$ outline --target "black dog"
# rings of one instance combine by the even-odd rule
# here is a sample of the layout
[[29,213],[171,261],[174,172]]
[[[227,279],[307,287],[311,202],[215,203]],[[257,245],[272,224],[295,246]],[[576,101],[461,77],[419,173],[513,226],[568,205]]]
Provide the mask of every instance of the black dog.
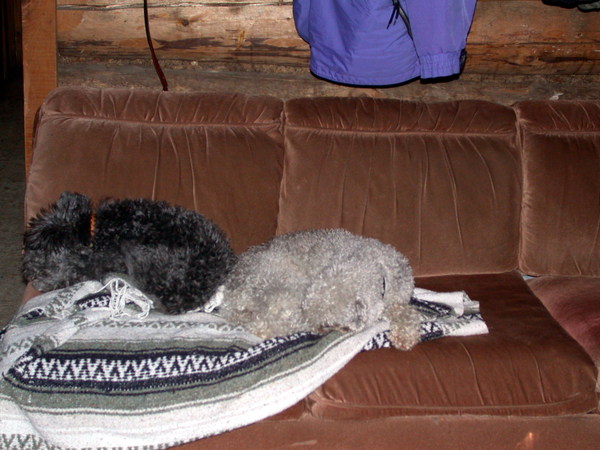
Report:
[[199,213],[163,202],[141,199],[131,199],[101,202],[94,214],[90,199],[83,195],[64,192],[57,202],[31,220],[24,237],[23,277],[39,290],[46,291],[62,288],[86,280],[101,280],[110,273],[125,274],[136,287],[161,303],[160,309],[168,313],[179,313],[202,307],[223,283],[235,262],[235,256],[224,233],[212,222]]

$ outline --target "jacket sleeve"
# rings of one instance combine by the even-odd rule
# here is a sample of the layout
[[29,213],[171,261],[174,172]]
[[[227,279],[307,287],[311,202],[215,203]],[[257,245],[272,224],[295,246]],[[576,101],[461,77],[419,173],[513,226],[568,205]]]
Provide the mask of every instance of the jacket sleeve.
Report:
[[460,72],[460,55],[466,44],[466,39],[472,22],[476,0],[401,0],[402,5],[408,17],[412,31],[414,43],[421,67],[420,78],[432,78],[449,76]]

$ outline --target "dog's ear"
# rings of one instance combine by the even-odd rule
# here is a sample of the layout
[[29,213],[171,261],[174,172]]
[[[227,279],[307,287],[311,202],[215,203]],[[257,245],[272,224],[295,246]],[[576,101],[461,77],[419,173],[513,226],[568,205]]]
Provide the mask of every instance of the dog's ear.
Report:
[[27,282],[32,282],[37,289],[44,291],[61,288],[86,279],[91,251],[90,243],[91,239],[90,226],[92,213],[90,200],[84,195],[65,192],[60,197],[57,202],[31,220],[24,236],[24,250],[22,268],[23,279]]
[[60,248],[66,248],[78,245],[89,245],[91,237],[91,223],[92,211],[90,199],[84,195],[70,192],[63,192],[57,202],[41,212],[30,221],[24,236],[24,251],[33,250],[41,250],[50,251]]

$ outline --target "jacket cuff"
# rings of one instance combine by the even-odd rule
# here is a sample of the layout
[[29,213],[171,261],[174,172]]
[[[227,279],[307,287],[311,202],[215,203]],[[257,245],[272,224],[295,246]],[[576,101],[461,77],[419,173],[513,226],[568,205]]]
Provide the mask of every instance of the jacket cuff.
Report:
[[420,74],[421,78],[428,78],[447,77],[459,73],[461,69],[460,64],[460,60],[461,50],[454,52],[444,53],[429,55],[423,55],[419,56],[420,64]]

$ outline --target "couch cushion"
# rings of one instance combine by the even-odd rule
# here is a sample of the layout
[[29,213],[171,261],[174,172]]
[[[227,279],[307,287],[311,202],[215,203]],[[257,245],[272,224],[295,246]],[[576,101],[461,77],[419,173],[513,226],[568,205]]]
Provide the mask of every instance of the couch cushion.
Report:
[[438,291],[466,290],[472,298],[480,301],[482,315],[489,328],[489,334],[469,337],[450,337],[419,344],[413,350],[406,352],[384,349],[360,353],[344,368],[309,397],[312,413],[320,417],[342,419],[428,414],[528,415],[535,416],[590,412],[598,405],[595,391],[596,371],[593,363],[580,346],[562,330],[516,272],[492,275],[469,275],[421,278],[416,281],[419,286]]
[[535,275],[575,275],[600,276],[600,101],[529,101],[516,104],[523,157],[523,189],[522,248],[520,254],[520,267],[524,272]]
[[243,428],[172,448],[179,450],[273,450],[292,449],[357,450],[371,449],[378,450],[510,450],[597,450],[600,439],[600,415],[590,414],[581,416],[549,417],[448,415],[438,416],[405,416],[375,420],[311,420],[310,416],[303,419],[272,422],[262,421]]
[[571,277],[545,276],[532,279],[528,281],[529,286],[542,302],[551,314],[572,337],[577,340],[587,352],[595,363],[600,367],[600,278],[582,277]]
[[275,232],[283,157],[281,127],[282,101],[269,97],[249,97],[231,94],[204,94],[118,89],[60,88],[52,92],[41,107],[35,137],[32,162],[26,196],[26,218],[30,217],[55,200],[63,190],[77,191],[98,199],[106,197],[144,197],[170,201],[201,212],[218,223],[231,238],[234,249],[239,251],[270,238]]
[[511,108],[480,101],[465,101],[428,104],[387,99],[357,98],[314,98],[286,101],[285,162],[277,233],[313,228],[345,228],[355,233],[377,238],[396,247],[408,257],[417,275],[434,275],[464,273],[501,272],[516,269],[521,194],[519,154],[515,147],[515,117]]

